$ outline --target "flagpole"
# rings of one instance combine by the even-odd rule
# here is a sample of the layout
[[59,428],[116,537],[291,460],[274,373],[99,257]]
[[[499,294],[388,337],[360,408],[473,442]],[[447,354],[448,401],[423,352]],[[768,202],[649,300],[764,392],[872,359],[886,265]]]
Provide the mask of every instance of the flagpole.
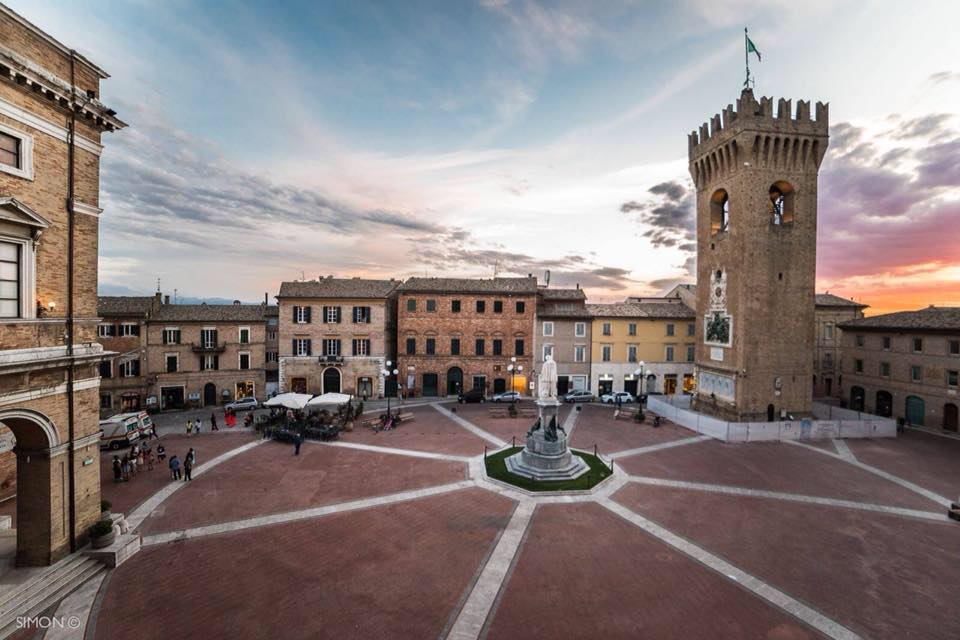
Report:
[[748,31],[746,26],[744,30],[745,43],[745,55],[746,77],[744,85],[745,88],[749,88],[750,77],[749,64],[749,46]]

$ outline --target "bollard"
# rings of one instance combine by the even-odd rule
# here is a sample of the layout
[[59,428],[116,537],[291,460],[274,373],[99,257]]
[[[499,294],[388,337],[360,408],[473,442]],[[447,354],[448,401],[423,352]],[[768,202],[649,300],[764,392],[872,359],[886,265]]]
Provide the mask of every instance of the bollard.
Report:
[[515,440],[515,436],[516,435],[512,436],[512,447],[515,448],[516,446]]
[[487,447],[485,444],[484,449],[484,460],[486,460],[487,456]]

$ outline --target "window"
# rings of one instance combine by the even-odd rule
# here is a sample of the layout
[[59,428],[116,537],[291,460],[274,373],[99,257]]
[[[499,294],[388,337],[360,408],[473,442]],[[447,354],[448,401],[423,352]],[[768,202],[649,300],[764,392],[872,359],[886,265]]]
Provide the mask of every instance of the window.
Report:
[[426,302],[426,312],[436,312],[437,304],[435,299],[427,299]]
[[138,377],[140,374],[140,363],[139,359],[124,362],[119,365],[119,374],[121,378],[134,377]]
[[219,356],[215,354],[202,354],[200,360],[200,367],[201,371],[215,370],[219,370]]
[[370,339],[352,339],[352,356],[369,356],[371,353],[371,343]]
[[166,354],[165,357],[166,368],[166,372],[169,373],[177,372],[178,370],[179,357],[178,354]]
[[99,363],[99,369],[100,377],[104,379],[112,378],[112,363],[109,361],[103,361]]
[[542,359],[545,360],[549,357],[553,357],[554,351],[554,344],[543,344],[543,354]]
[[278,363],[278,352],[274,351],[266,351],[265,354],[265,361],[268,363]]
[[525,301],[517,301],[516,304],[516,313],[521,314],[525,313]]
[[416,355],[416,338],[406,338],[406,355]]
[[485,340],[481,338],[475,339],[475,355],[480,355],[480,356],[484,355],[485,347]]
[[958,376],[960,373],[956,370],[947,370],[947,385],[950,387],[958,387]]
[[695,345],[686,345],[686,354],[687,352],[686,361],[689,362],[695,362]]
[[333,338],[329,338],[323,340],[324,350],[324,356],[337,356],[341,355],[341,343],[340,339]]
[[277,339],[277,332],[274,330],[268,330],[266,333],[266,340],[271,341],[276,341]]
[[911,381],[916,382],[922,381],[922,368],[919,366],[913,365],[915,366],[911,366]]
[[710,233],[712,236],[729,231],[730,213],[729,199],[726,190],[720,189],[711,196],[710,206],[711,218]]
[[611,345],[602,345],[602,361],[607,362],[611,361]]
[[239,344],[250,344],[250,327],[241,327],[239,330]]
[[170,345],[180,344],[181,340],[181,330],[176,327],[168,327],[164,329],[163,340],[163,344]]
[[503,301],[499,300],[495,300],[493,304],[493,312],[496,313],[502,313],[503,311]]
[[883,349],[887,351],[889,351],[891,347],[891,338],[888,336],[883,336],[882,341]]
[[337,306],[323,306],[323,312],[324,322],[328,324],[341,323],[341,307]]
[[586,337],[586,323],[582,322],[576,322],[575,325],[575,337]]
[[575,362],[585,362],[586,356],[586,345],[575,345],[574,350],[574,358]]
[[778,181],[770,187],[769,192],[772,222],[775,225],[792,225],[794,221],[794,191],[791,185],[784,181]]
[[695,333],[696,327],[695,323],[691,323],[687,325],[687,336],[695,336]]
[[833,340],[833,333],[834,327],[832,323],[828,323],[824,325],[824,339],[829,340]]
[[241,370],[250,370],[250,352],[240,352],[238,355],[238,368]]
[[865,344],[865,337],[862,335],[857,335],[855,338],[857,347],[863,347]]
[[406,302],[406,310],[409,312],[415,312],[417,308],[416,298],[409,298]]
[[451,312],[455,313],[459,313],[461,310],[461,301],[458,299],[451,301]]
[[675,361],[674,354],[675,347],[672,345],[667,345],[666,348],[666,358],[665,358],[667,362],[671,362]]
[[301,357],[312,356],[312,345],[310,339],[296,338],[292,340],[293,347],[292,351],[294,356]]
[[502,355],[502,339],[493,339],[492,351],[493,355]]
[[120,328],[120,335],[124,337],[136,336],[140,336],[140,328],[138,324],[134,323],[121,323]]
[[116,332],[116,327],[112,324],[99,324],[98,327],[98,336],[102,338],[115,336]]
[[883,377],[890,377],[890,362],[880,362],[880,375]]
[[365,324],[370,323],[371,317],[371,308],[368,306],[353,306],[353,323],[358,323]]
[[675,325],[672,323],[668,323],[666,326],[666,335],[669,336],[674,336],[675,334]]
[[611,334],[611,324],[609,323],[603,323],[602,328],[602,334],[606,336],[612,335]]
[[[632,336],[636,336],[637,334],[637,324],[635,323],[629,323],[628,326],[628,335]],[[609,336],[609,333],[604,334]]]
[[832,369],[834,364],[833,361],[833,354],[828,352],[824,354],[823,363],[823,367],[826,369]]
[[923,340],[920,338],[913,338],[913,351],[916,353],[921,353],[923,350]]
[[515,356],[524,356],[524,347],[525,347],[523,339],[515,339]]
[[637,345],[628,345],[628,362],[637,362]]
[[485,313],[485,301],[481,300],[477,300],[476,303],[476,312],[479,313]]
[[311,322],[311,307],[307,306],[293,306],[293,322],[297,324],[306,324]]
[[554,334],[554,323],[550,321],[545,321],[543,324],[543,337],[552,337]]
[[218,336],[218,330],[211,328],[205,328],[201,330],[201,347],[209,349],[217,346]]
[[863,371],[863,360],[861,359],[856,359],[855,362],[855,372],[860,373],[864,372]]
[[450,344],[450,351],[452,355],[460,355],[460,338],[452,338]]
[[100,409],[112,409],[112,395],[109,393],[100,393]]
[[0,124],[0,171],[29,180],[33,179],[32,155],[33,141],[32,136],[12,128]]
[[426,338],[425,349],[427,355],[435,355],[436,351],[436,338],[431,337]]
[[950,355],[960,355],[960,340],[949,340],[949,348],[948,350]]

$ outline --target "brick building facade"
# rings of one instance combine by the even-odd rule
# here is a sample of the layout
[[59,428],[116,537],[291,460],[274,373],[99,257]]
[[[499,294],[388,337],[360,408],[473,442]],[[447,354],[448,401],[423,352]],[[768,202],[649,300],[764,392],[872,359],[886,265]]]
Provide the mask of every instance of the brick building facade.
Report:
[[825,293],[815,295],[815,325],[816,349],[814,357],[814,396],[825,398],[841,398],[842,366],[842,332],[841,323],[863,317],[866,305],[831,294]]
[[578,287],[573,289],[541,288],[538,293],[534,354],[535,358],[535,371],[539,372],[547,354],[551,355],[557,364],[558,377],[557,386],[558,394],[562,395],[571,390],[590,389],[591,345],[591,333],[592,319],[587,309],[585,292]]
[[[529,395],[529,382],[533,380],[535,319],[537,300],[537,280],[533,276],[524,278],[466,279],[456,278],[410,278],[399,287],[397,339],[400,383],[408,395],[419,397],[452,395],[463,389],[482,388],[486,394],[507,390],[512,385],[517,390]],[[511,375],[507,366],[523,367],[521,375]]]
[[127,296],[100,296],[98,303],[98,313],[101,319],[98,329],[98,339],[107,356],[100,365],[101,384],[100,393],[100,417],[144,409],[149,391],[149,380],[145,365],[147,332],[146,323],[152,312],[159,308],[161,302],[159,292],[154,296],[141,297]]
[[930,307],[921,310],[893,313],[842,322],[843,380],[841,392],[849,408],[903,419],[910,424],[958,432],[958,413],[960,386],[960,307]]
[[47,565],[84,544],[87,529],[100,514],[98,403],[100,382],[98,368],[103,352],[97,341],[97,278],[101,134],[126,126],[99,99],[100,81],[108,77],[104,71],[0,3],[0,177],[0,424],[0,440],[6,447],[8,477],[11,442],[16,458],[16,480],[2,478],[6,493],[17,487],[17,565]]
[[328,277],[313,281],[283,282],[277,297],[279,310],[279,385],[281,391],[320,394],[331,392],[345,393],[362,397],[382,397],[388,390],[388,381],[382,375],[386,361],[393,361],[396,341],[396,291],[399,281],[355,278],[344,279]]

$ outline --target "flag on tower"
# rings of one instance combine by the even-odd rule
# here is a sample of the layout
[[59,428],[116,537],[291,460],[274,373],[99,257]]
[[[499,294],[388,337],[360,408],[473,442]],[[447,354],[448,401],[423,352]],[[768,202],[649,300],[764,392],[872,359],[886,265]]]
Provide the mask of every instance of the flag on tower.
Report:
[[751,52],[756,54],[758,58],[758,61],[762,61],[761,54],[754,44],[751,39],[747,35],[746,39],[747,45],[747,52],[749,53]]

